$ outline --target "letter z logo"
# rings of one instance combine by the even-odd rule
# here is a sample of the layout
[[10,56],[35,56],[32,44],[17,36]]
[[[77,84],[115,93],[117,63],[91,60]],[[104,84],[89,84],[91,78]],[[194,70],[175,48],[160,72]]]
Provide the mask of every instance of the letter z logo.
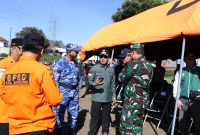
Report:
[[179,7],[178,6],[181,2],[182,0],[179,1],[178,0],[168,12],[167,15],[170,15],[185,9],[195,4],[200,1],[200,0],[195,0],[193,1],[191,0],[191,2]]

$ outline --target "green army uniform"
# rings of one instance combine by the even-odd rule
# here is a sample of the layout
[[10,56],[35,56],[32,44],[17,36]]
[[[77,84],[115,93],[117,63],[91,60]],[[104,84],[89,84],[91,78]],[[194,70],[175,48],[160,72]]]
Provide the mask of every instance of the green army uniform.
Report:
[[153,70],[152,66],[148,63],[146,62],[145,57],[141,56],[134,61],[130,61],[128,64],[122,71],[119,75],[119,81],[125,84],[124,97],[124,102],[122,110],[120,125],[120,131],[122,135],[140,135],[142,134],[143,124],[143,117],[145,109],[147,106],[149,102],[149,85],[153,75]]

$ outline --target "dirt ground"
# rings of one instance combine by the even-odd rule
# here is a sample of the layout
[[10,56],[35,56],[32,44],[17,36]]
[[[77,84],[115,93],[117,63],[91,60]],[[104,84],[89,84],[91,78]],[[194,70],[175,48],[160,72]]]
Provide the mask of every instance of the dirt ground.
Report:
[[[85,88],[84,88],[80,90],[80,107],[78,119],[77,135],[87,135],[89,129],[90,115],[89,111],[91,107],[91,94],[87,94],[84,98],[82,96],[85,92]],[[166,135],[166,133],[168,126],[164,128],[161,126],[160,128],[156,129],[156,125],[154,123],[150,122],[146,121],[148,122],[145,122],[143,131],[143,135]],[[118,128],[119,126],[119,117],[120,117],[119,113],[116,113],[119,111],[113,111],[115,112],[111,113],[112,123],[110,127],[110,130],[109,135],[120,135]],[[100,126],[98,133],[98,135],[101,135],[101,128]],[[65,118],[66,123],[67,122],[66,119],[67,115]]]

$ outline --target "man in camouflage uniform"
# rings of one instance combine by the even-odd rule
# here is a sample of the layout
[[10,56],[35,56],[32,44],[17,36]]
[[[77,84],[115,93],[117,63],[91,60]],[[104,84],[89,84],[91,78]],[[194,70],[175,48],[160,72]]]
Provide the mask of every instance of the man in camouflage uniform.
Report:
[[75,134],[75,130],[77,123],[77,119],[79,108],[79,94],[78,83],[79,81],[78,76],[79,78],[78,69],[78,64],[75,60],[75,59],[77,56],[78,52],[78,48],[76,46],[75,48],[70,45],[67,45],[66,48],[67,54],[63,57],[54,65],[53,69],[52,69],[55,76],[55,79],[58,86],[63,96],[62,101],[60,105],[54,108],[54,111],[57,117],[57,123],[56,127],[59,134],[64,134],[63,132],[64,116],[66,109],[67,107],[68,109],[68,121],[70,134]]
[[147,63],[143,55],[143,50],[144,46],[142,44],[136,43],[130,46],[131,52],[132,61],[129,62],[119,75],[119,81],[120,81],[125,84],[124,97],[124,102],[121,117],[120,127],[120,131],[122,135],[140,135],[142,134],[143,124],[143,117],[145,109],[147,106],[149,102],[149,85],[153,75],[153,70],[150,64]]

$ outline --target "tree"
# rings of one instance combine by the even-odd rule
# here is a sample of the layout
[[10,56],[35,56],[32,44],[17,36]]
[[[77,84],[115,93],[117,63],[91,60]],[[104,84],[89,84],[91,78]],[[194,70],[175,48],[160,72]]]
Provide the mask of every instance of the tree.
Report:
[[126,0],[122,5],[122,7],[117,9],[117,12],[112,16],[113,22],[117,22],[123,20],[140,13],[146,10],[163,4],[167,2],[166,0]]
[[61,46],[60,42],[58,41],[56,41],[54,45],[56,47],[60,48]]
[[49,45],[49,41],[42,30],[35,27],[24,27],[20,32],[16,33],[16,37],[20,38],[24,38],[25,35],[31,32],[35,32],[43,36],[44,36],[45,40],[45,47],[46,49]]
[[40,62],[47,65],[50,65],[55,61],[59,60],[61,57],[61,55],[57,53],[46,53],[41,57]]
[[0,58],[4,58],[8,56],[8,54],[4,53],[0,53]]

